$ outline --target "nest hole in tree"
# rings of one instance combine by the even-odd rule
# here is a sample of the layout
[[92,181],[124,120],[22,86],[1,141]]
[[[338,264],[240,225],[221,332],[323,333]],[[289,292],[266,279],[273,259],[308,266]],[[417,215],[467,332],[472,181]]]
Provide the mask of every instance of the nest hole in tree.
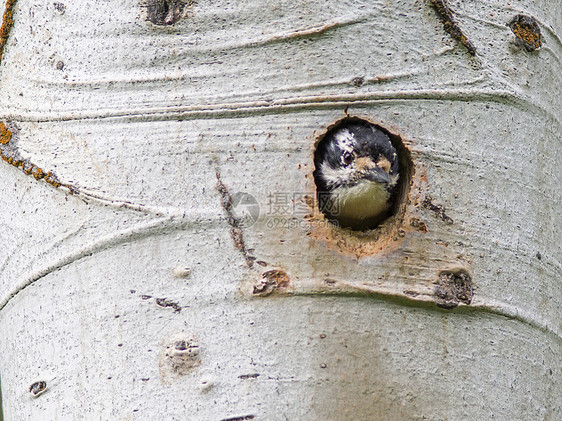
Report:
[[[414,172],[414,167],[411,154],[401,137],[378,124],[359,117],[347,116],[328,127],[326,131],[316,139],[314,151],[314,160],[315,164],[314,177],[316,189],[315,213],[320,217],[330,222],[330,233],[324,232],[321,236],[326,238],[330,236],[334,240],[338,240],[339,248],[349,248],[353,254],[370,254],[384,248],[383,243],[397,239],[403,231],[401,227],[403,222]],[[392,196],[390,205],[387,211],[380,217],[374,218],[361,225],[340,226],[337,216],[331,215],[322,208],[319,186],[318,174],[319,151],[323,142],[331,135],[339,130],[355,124],[369,126],[383,133],[388,137],[398,156],[399,177]],[[372,247],[373,243],[378,243],[376,250]]]

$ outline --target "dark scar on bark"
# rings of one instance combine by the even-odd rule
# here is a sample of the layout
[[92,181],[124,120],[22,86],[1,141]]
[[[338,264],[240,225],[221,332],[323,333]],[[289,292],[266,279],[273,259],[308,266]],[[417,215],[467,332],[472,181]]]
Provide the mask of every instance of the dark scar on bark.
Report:
[[54,187],[59,188],[67,188],[71,195],[78,193],[78,189],[72,185],[62,183],[52,171],[45,171],[27,159],[22,157],[20,153],[16,142],[15,129],[10,130],[10,129],[5,123],[0,121],[0,157],[7,163],[23,171],[25,174],[33,176],[37,180],[43,180]]
[[240,251],[243,256],[248,267],[252,268],[255,258],[249,255],[245,242],[243,232],[240,221],[235,215],[233,209],[232,197],[227,188],[222,181],[220,173],[217,167],[216,172],[217,183],[216,188],[219,193],[221,200],[221,205],[227,217],[227,222],[230,227],[230,234],[235,247]]
[[450,8],[445,0],[429,0],[431,5],[437,13],[439,18],[443,24],[445,30],[451,37],[459,42],[467,49],[468,53],[472,56],[476,56],[476,49],[469,39],[464,33],[455,20]]
[[529,52],[539,49],[542,45],[542,37],[538,21],[534,17],[523,15],[517,15],[509,24],[509,26],[516,37],[518,44],[524,47]]
[[172,25],[179,21],[196,3],[194,0],[141,0],[141,7],[146,9],[146,20],[147,20],[156,25],[163,26],[167,26]]
[[439,204],[434,204],[431,196],[426,195],[422,203],[422,206],[427,209],[428,209],[434,213],[436,217],[442,220],[447,224],[450,225],[454,223],[453,219],[446,215],[446,210],[443,205]]
[[155,303],[160,307],[164,307],[164,308],[168,307],[171,308],[177,313],[181,312],[182,307],[177,303],[170,300],[166,298],[156,298]]
[[241,421],[252,420],[256,417],[253,415],[245,415],[247,416],[243,416],[228,418],[221,420],[222,421]]
[[437,306],[446,309],[452,309],[456,307],[461,303],[468,305],[470,305],[474,294],[473,289],[472,277],[470,275],[465,269],[456,269],[454,270],[445,270],[440,273],[438,281],[434,289],[435,302]]

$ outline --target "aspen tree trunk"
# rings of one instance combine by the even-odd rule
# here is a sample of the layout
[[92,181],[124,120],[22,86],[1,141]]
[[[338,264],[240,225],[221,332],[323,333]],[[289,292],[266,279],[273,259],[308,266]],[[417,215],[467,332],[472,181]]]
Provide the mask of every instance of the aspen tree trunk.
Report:
[[[561,107],[562,7],[559,1],[470,2],[298,0],[80,0],[71,1],[7,0],[0,38],[0,248],[0,369],[4,420],[562,420],[561,289]],[[401,154],[401,190],[393,215],[373,232],[341,230],[324,219],[315,202],[314,147],[330,127],[348,117],[370,121],[388,132]]]

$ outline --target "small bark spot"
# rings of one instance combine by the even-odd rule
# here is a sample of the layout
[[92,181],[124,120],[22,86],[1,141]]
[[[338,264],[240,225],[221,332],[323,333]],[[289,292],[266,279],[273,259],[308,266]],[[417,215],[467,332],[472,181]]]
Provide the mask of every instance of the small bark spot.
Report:
[[166,298],[156,298],[156,304],[157,306],[166,308],[169,307],[175,310],[173,311],[177,313],[181,312],[182,307],[177,303],[170,300]]
[[423,233],[427,233],[428,232],[428,228],[425,222],[424,222],[417,218],[412,218],[410,221],[410,225],[418,231]]
[[276,291],[280,289],[287,288],[290,282],[290,278],[286,272],[281,270],[272,270],[263,273],[261,281],[254,286],[252,292],[253,296],[260,296],[262,297],[270,295]]
[[34,382],[29,388],[29,392],[35,397],[39,396],[46,391],[47,385],[46,381],[41,380],[41,381]]
[[364,78],[362,77],[356,77],[354,78],[353,78],[352,82],[355,87],[359,87],[363,85],[365,82]]
[[189,9],[195,2],[192,0],[146,0],[142,6],[146,9],[147,20],[156,25],[163,26],[173,25],[182,18],[186,16]]
[[445,270],[440,273],[438,282],[434,290],[435,300],[437,306],[447,309],[451,309],[457,307],[460,302],[469,305],[473,297],[473,290],[472,279],[469,273],[463,269],[456,269],[454,270]]
[[54,2],[53,5],[56,11],[61,15],[65,13],[66,7],[63,3],[58,2]]
[[173,276],[177,278],[184,279],[190,277],[192,270],[190,267],[184,266],[178,266],[180,267],[176,267],[173,271]]
[[239,379],[244,379],[242,380],[251,379],[259,378],[260,374],[254,373],[252,374],[246,374],[238,376]]
[[434,204],[431,196],[426,196],[423,201],[422,204],[423,207],[430,210],[434,213],[436,217],[442,220],[447,224],[450,225],[454,223],[453,219],[446,215],[444,206],[440,204]]
[[200,349],[199,344],[197,339],[181,333],[166,338],[163,342],[159,358],[159,369],[163,380],[168,383],[173,379],[177,379],[182,376],[186,375],[196,367],[200,365],[199,353]]

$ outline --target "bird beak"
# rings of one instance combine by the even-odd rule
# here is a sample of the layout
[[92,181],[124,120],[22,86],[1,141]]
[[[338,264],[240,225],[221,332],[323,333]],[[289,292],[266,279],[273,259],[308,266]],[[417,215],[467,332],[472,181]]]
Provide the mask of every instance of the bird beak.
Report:
[[374,167],[376,168],[369,169],[367,173],[366,171],[365,178],[366,179],[373,182],[383,184],[389,184],[390,180],[389,176],[383,169],[379,167]]

